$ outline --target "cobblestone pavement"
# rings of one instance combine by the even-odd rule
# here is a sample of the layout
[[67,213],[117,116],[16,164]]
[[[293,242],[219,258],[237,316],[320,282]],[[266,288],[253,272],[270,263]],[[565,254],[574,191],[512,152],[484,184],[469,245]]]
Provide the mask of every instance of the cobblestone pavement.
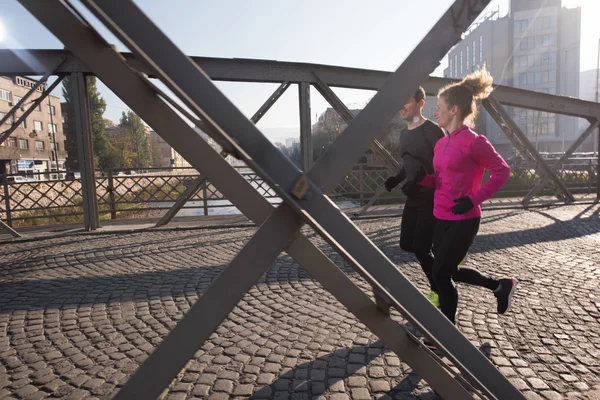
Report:
[[[0,252],[0,398],[109,398],[171,329],[254,232],[254,227],[233,229],[170,231],[101,235],[83,235],[1,245]],[[499,317],[494,311],[496,302],[490,292],[460,285],[459,329],[476,344],[491,343],[493,363],[531,399],[591,398],[594,387],[600,383],[600,205],[582,205],[536,211],[489,211],[466,263],[494,276],[514,275],[521,281],[510,315]],[[331,400],[385,398],[410,399],[437,399],[430,388],[287,255],[281,256],[198,352],[163,396],[168,399],[209,398],[213,399],[244,398],[304,399],[318,397]],[[423,274],[411,256],[398,249],[399,219],[372,219],[357,223],[418,287],[425,289]],[[369,287],[318,238],[312,237],[366,291]]]

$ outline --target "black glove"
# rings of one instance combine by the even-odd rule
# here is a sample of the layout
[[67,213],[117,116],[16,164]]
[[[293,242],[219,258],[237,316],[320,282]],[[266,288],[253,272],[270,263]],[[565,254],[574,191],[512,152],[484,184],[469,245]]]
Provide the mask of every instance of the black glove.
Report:
[[461,215],[466,213],[474,208],[475,206],[472,201],[468,196],[464,196],[453,200],[456,204],[452,207],[452,213],[456,215]]
[[384,186],[387,191],[390,192],[401,182],[396,176],[391,176],[393,177],[390,177],[385,181]]

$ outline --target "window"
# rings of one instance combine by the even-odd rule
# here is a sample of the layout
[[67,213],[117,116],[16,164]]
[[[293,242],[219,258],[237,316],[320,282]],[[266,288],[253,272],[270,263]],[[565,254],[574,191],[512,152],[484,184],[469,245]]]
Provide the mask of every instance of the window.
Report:
[[44,142],[42,141],[36,140],[35,142],[35,146],[36,150],[42,150],[42,152],[45,148]]
[[36,111],[41,111],[39,112],[43,111],[41,109],[41,104],[38,104],[36,108]]
[[519,82],[520,85],[526,85],[527,83],[527,73],[520,73]]
[[483,37],[484,36],[480,35],[479,40],[479,61],[480,63],[483,59]]
[[28,141],[27,139],[23,139],[19,138],[18,141],[20,150],[21,149],[28,149]]
[[43,127],[42,122],[34,120],[34,130],[39,131],[43,131]]
[[450,57],[449,62],[449,77],[453,78],[453,64],[452,57]]
[[525,20],[521,20],[521,32],[526,32],[528,28],[528,21],[526,18]]
[[462,75],[464,70],[463,69],[463,50],[461,50],[460,53],[460,74]]
[[514,23],[514,33],[520,33],[521,21],[519,20],[515,20]]
[[548,83],[549,81],[549,71],[545,70],[547,71],[542,71],[542,82],[544,83]]
[[472,44],[472,64],[473,68],[475,68],[476,62],[476,41],[474,40]]
[[537,84],[542,83],[542,75],[540,71],[536,71],[538,72],[535,72],[535,83]]
[[17,139],[14,137],[9,137],[7,141],[8,145],[8,147],[17,147]]
[[455,54],[454,59],[455,70],[454,71],[454,77],[456,78],[458,75],[458,55]]
[[12,99],[11,92],[6,90],[0,89],[0,100],[4,100],[9,102],[13,100]]
[[14,103],[15,105],[20,101],[22,100],[22,97],[16,96],[17,95],[13,96]]
[[55,106],[49,105],[47,106],[48,110],[48,113],[52,115],[56,115],[55,110]]
[[54,151],[59,151],[59,144],[57,143],[51,143],[51,145]]
[[469,50],[470,48],[467,44],[466,49],[466,68],[467,72],[470,72],[470,59]]
[[57,126],[58,125],[49,123],[48,126],[48,132],[56,134],[57,132]]
[[546,65],[549,64],[549,53],[547,52],[543,52],[541,56],[541,61],[542,65]]
[[542,18],[542,21],[543,29],[550,29],[551,27],[551,18],[550,16],[546,16]]
[[[5,123],[8,125],[12,125],[13,121],[13,119],[12,114],[6,121]],[[0,113],[0,119],[4,118],[6,114],[7,113],[1,112]]]
[[533,72],[528,72],[527,75],[527,83],[529,84],[533,84],[535,80],[535,73]]
[[23,120],[19,126],[21,128],[25,128],[27,127],[26,120]]

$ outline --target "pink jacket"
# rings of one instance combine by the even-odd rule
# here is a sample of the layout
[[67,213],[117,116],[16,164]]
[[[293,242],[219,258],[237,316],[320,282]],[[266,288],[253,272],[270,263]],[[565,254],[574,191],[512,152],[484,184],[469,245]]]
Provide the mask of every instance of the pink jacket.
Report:
[[[461,220],[481,217],[481,203],[489,199],[500,190],[510,177],[510,168],[504,160],[497,152],[485,136],[480,136],[465,125],[449,135],[439,140],[434,148],[434,157],[433,162],[434,174],[426,176],[420,185],[434,188],[434,217],[443,220]],[[454,200],[463,196],[469,196],[475,206],[472,210],[462,215],[454,215],[451,210],[455,204]],[[487,183],[482,186],[483,174],[486,169],[492,171],[492,175]]]

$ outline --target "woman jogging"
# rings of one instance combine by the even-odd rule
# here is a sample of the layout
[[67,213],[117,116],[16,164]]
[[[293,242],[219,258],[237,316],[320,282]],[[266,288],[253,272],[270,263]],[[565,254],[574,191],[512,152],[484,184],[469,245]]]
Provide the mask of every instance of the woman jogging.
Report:
[[[502,315],[509,310],[512,296],[517,285],[517,280],[513,278],[506,278],[498,280],[488,277],[473,269],[459,266],[470,247],[478,231],[482,214],[480,204],[497,193],[509,178],[510,168],[485,136],[480,136],[470,128],[475,120],[477,111],[475,100],[485,98],[491,93],[493,80],[488,71],[484,68],[465,77],[463,81],[446,86],[438,94],[438,105],[435,115],[441,128],[445,128],[449,134],[435,144],[433,161],[434,175],[426,175],[424,170],[420,170],[419,176],[415,181],[421,185],[434,188],[434,214],[436,221],[433,243],[434,257],[433,277],[439,297],[441,312],[454,324],[458,301],[458,294],[453,282],[460,282],[487,288],[493,292],[497,299],[497,312]],[[492,174],[488,182],[482,185],[484,170],[490,170]]]

